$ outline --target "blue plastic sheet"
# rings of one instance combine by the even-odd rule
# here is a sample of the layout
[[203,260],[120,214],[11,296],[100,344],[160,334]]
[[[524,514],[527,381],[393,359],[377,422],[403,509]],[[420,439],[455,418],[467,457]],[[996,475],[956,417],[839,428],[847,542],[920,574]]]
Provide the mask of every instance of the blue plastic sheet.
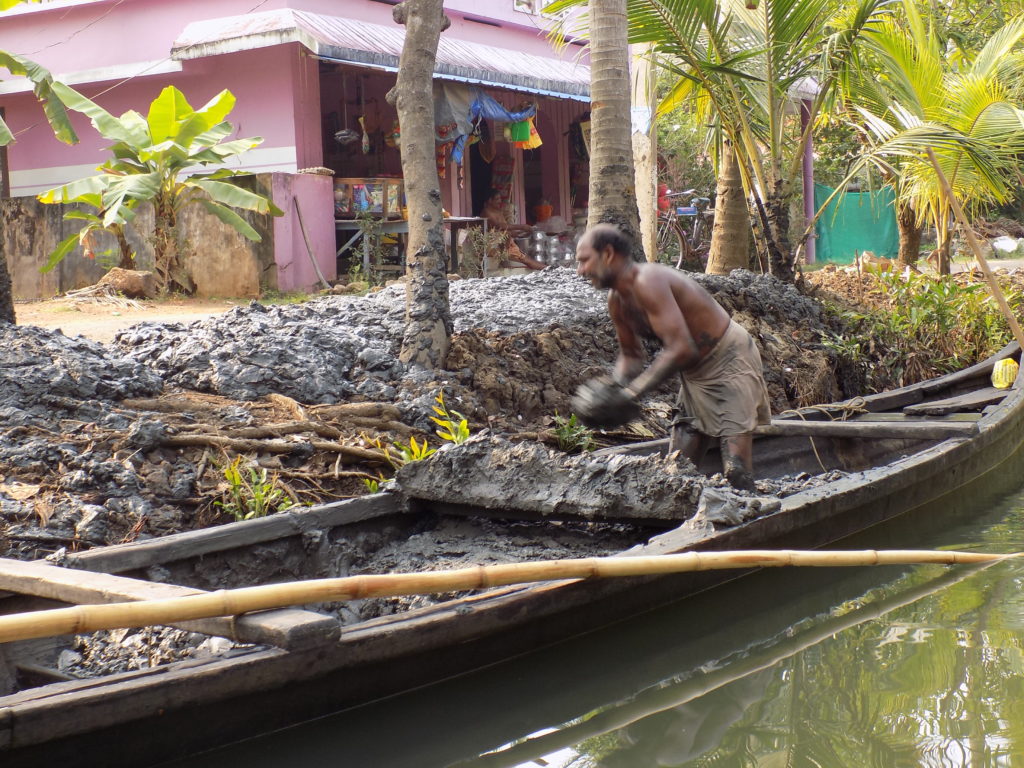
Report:
[[[469,108],[469,122],[475,126],[482,118],[502,122],[518,122],[535,116],[537,112],[536,105],[531,104],[528,108],[516,111],[510,111],[492,97],[477,88],[470,88],[472,98]],[[469,134],[461,134],[455,140],[452,152],[452,160],[459,165],[462,161]]]

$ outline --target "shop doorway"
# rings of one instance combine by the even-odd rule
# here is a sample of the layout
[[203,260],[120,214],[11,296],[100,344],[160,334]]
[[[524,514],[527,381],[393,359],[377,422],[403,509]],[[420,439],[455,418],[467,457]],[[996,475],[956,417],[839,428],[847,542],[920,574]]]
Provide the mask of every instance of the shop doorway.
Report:
[[493,175],[491,164],[484,159],[480,151],[480,141],[469,146],[469,157],[472,215],[478,215],[485,203],[492,185]]

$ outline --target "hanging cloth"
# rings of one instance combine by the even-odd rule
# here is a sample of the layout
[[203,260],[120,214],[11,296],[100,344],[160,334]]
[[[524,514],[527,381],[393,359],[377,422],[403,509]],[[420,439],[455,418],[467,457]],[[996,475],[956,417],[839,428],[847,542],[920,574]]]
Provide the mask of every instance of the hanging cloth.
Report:
[[511,141],[515,143],[520,142],[526,142],[530,137],[530,120],[522,120],[511,123],[510,128],[510,133]]
[[528,119],[529,127],[529,136],[525,144],[525,149],[535,149],[541,146],[543,142],[539,133],[535,126],[533,117]]
[[[535,104],[527,104],[524,108],[514,111],[510,111],[490,96],[474,86],[471,90],[472,99],[468,111],[468,118],[471,124],[480,122],[485,119],[503,122],[513,122],[522,121],[534,116],[538,112]],[[462,163],[467,136],[460,136],[456,139],[452,152],[452,161],[458,163]]]

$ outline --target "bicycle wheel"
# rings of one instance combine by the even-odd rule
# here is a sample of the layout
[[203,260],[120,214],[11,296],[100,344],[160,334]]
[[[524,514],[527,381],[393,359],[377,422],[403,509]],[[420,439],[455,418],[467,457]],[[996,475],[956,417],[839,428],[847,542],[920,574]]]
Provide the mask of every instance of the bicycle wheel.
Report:
[[695,262],[695,253],[690,235],[682,226],[677,224],[677,234],[679,245],[678,256],[675,261],[675,268],[688,271],[699,270],[699,262]]
[[671,219],[662,219],[659,224],[656,243],[657,259],[660,263],[670,264],[677,263],[681,255],[687,251],[685,236],[681,231],[677,222]]
[[710,249],[713,227],[713,213],[709,212],[705,212],[702,216],[699,229],[692,240],[691,245],[693,252],[693,258],[701,263],[702,269],[706,267]]

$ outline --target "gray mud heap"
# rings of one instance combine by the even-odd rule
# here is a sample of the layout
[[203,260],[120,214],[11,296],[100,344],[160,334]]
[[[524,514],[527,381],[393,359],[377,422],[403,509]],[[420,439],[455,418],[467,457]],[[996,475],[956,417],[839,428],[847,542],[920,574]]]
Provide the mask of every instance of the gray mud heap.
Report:
[[[213,503],[225,494],[223,468],[235,455],[204,438],[248,440],[246,455],[285,483],[294,499],[305,504],[365,493],[359,472],[391,474],[387,464],[359,465],[325,444],[366,450],[414,435],[435,439],[431,408],[442,390],[449,406],[467,416],[474,432],[543,433],[555,414],[568,414],[570,396],[581,381],[609,368],[617,348],[603,295],[567,269],[549,269],[524,276],[451,282],[451,304],[455,330],[446,371],[412,370],[398,360],[404,313],[404,289],[400,284],[364,297],[331,296],[296,305],[266,307],[255,303],[191,325],[142,323],[121,333],[110,346],[29,327],[0,325],[0,415],[0,555],[31,559],[63,547],[82,548],[165,534],[227,520]],[[770,277],[738,272],[729,277],[695,276],[752,333],[761,350],[774,411],[839,397],[831,359],[819,341],[827,323],[819,304]],[[634,438],[663,434],[674,393],[670,386],[648,398]],[[376,418],[345,419],[329,410],[333,403],[379,405]]]
[[457,501],[460,505],[497,511],[515,509],[557,519],[576,519],[673,527],[703,512],[702,497],[706,486],[715,487],[716,509],[724,516],[723,502],[729,502],[731,524],[737,524],[757,514],[778,509],[778,501],[754,499],[731,488],[719,474],[713,481],[697,471],[692,462],[677,456],[593,455],[569,456],[534,442],[510,442],[504,438],[481,435],[461,445],[447,445],[424,461],[407,464],[395,475],[398,489],[405,497],[435,501]]

